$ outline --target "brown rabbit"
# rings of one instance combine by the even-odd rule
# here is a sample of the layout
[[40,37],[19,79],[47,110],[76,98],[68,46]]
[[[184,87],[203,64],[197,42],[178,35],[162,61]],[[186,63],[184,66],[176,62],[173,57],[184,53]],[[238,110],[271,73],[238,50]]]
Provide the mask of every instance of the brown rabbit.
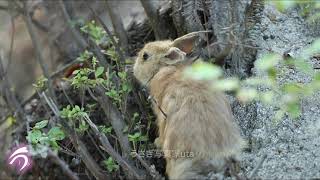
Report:
[[209,172],[214,172],[221,171],[227,161],[231,158],[239,154],[244,144],[237,125],[234,121],[230,106],[225,96],[222,92],[211,91],[207,82],[190,79],[184,76],[184,69],[190,65],[185,55],[191,52],[200,32],[194,32],[178,38],[173,41],[159,41],[148,43],[144,47],[139,53],[134,66],[134,74],[141,84],[149,88],[151,96],[155,99],[154,110],[157,116],[157,122],[159,130],[159,135],[155,143],[162,148],[167,161],[166,171],[170,179],[194,179],[206,177]]

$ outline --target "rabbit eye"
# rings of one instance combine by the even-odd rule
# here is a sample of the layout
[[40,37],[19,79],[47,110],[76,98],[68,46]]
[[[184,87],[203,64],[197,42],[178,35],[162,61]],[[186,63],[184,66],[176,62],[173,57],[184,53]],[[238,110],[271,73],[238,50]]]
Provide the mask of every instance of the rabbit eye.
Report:
[[144,53],[143,56],[143,60],[147,60],[149,57],[150,56],[146,53]]

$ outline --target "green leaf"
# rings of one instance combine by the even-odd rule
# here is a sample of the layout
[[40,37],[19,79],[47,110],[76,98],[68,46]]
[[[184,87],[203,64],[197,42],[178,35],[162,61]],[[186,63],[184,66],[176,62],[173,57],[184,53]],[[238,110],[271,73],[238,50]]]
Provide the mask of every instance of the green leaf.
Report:
[[213,88],[217,90],[226,91],[232,91],[238,89],[240,84],[239,85],[239,80],[235,78],[231,78],[227,79],[219,80],[213,83]]
[[41,129],[45,127],[46,125],[47,127],[48,121],[49,120],[45,120],[41,121],[35,124],[34,129]]
[[300,106],[299,102],[295,102],[287,104],[287,111],[292,118],[298,118],[300,116],[301,112]]
[[276,111],[275,113],[274,120],[276,123],[280,121],[283,117],[285,115],[285,111],[284,111],[280,109],[281,110]]
[[277,76],[277,71],[275,67],[273,67],[267,70],[269,78],[274,81],[276,80]]
[[39,141],[42,136],[42,134],[40,130],[36,129],[34,131],[33,129],[30,133],[29,131],[28,134],[27,138],[30,142],[31,140],[31,143],[35,144],[39,142]]
[[246,88],[242,88],[244,89],[240,89],[237,93],[237,98],[242,102],[248,102],[254,100],[258,95],[258,94],[256,89]]
[[260,96],[262,102],[266,104],[272,104],[273,102],[274,93],[271,91],[266,91],[268,92],[264,92],[260,94],[261,98]]
[[75,105],[74,109],[77,111],[81,111],[80,107],[77,105]]
[[303,56],[309,57],[315,54],[320,53],[320,39],[315,40],[313,43],[312,43],[310,47],[306,48],[303,52]]
[[186,68],[185,72],[184,72],[186,76],[197,80],[207,80],[216,79],[222,76],[223,72],[219,66],[218,68],[218,66],[203,62],[196,62],[198,63],[194,63],[191,67]]
[[79,126],[77,130],[82,133],[86,131],[87,129],[88,131],[89,126],[90,125],[86,124],[87,123],[83,120],[81,120],[79,124]]
[[104,166],[106,167],[109,172],[112,172],[119,169],[119,165],[116,164],[112,158],[113,157],[109,157],[108,159],[103,161]]
[[96,78],[103,74],[104,70],[104,67],[98,67],[95,72],[95,76]]
[[50,141],[49,142],[49,143],[54,150],[58,150],[59,149],[59,145],[57,144],[56,140],[52,140]]
[[148,137],[146,136],[141,136],[139,139],[139,141],[148,141]]
[[316,81],[320,81],[320,73],[319,72],[315,74],[314,78]]
[[103,125],[104,126],[99,126],[100,131],[105,134],[110,134],[112,131],[112,127],[110,126],[111,127],[107,127]]
[[276,66],[278,63],[282,58],[280,55],[276,54],[268,54],[259,59],[255,62],[255,66],[258,70],[262,71],[266,71]]
[[51,139],[58,140],[63,140],[65,138],[65,134],[64,133],[61,129],[60,127],[54,127],[50,129],[48,133],[48,137]]
[[248,77],[245,81],[244,79],[244,83],[247,85],[256,86],[260,85],[267,86],[272,86],[274,83],[274,81],[273,81],[269,78],[252,77],[251,77],[249,79]]
[[89,79],[88,78],[87,76],[83,76],[82,75],[81,80],[85,81]]
[[284,84],[282,88],[283,91],[287,93],[298,94],[298,93],[302,93],[303,89],[302,85],[301,85],[297,83],[286,83],[288,84]]
[[39,139],[40,144],[48,145],[49,143],[49,137],[45,136],[41,136]]
[[297,61],[295,65],[296,65],[297,69],[305,73],[311,74],[313,72],[313,68],[312,65],[304,61]]
[[129,128],[127,124],[122,131],[123,133],[127,133]]
[[282,12],[289,8],[294,7],[296,5],[297,1],[291,0],[271,0],[273,1],[269,1],[271,2],[275,5],[278,10]]
[[311,64],[306,62],[305,60],[301,59],[289,59],[285,62],[290,65],[294,65],[299,71],[309,74],[312,74],[313,72],[313,68]]

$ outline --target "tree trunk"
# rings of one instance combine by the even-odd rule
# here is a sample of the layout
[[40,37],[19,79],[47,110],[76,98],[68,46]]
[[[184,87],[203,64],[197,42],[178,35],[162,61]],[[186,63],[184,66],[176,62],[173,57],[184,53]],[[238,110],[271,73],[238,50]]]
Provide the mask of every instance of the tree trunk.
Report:
[[[151,26],[154,32],[154,34],[157,40],[161,40],[175,37],[175,31],[173,27],[172,26],[172,20],[169,18],[164,15],[166,14],[161,13],[161,12],[160,8],[157,8],[155,4],[155,1],[145,0],[140,0],[141,3],[147,16]],[[165,6],[163,7],[168,8],[170,7],[165,7]]]
[[264,7],[264,2],[261,0],[241,0],[243,1],[235,0],[194,0],[190,1],[186,0],[172,0],[171,4],[173,9],[172,18],[179,36],[183,35],[189,32],[204,30],[213,30],[213,35],[210,40],[211,45],[207,53],[208,57],[213,56],[218,64],[226,64],[229,66],[232,73],[241,77],[246,77],[250,75],[252,66],[256,56],[256,50],[254,41],[256,36],[255,36],[259,31],[256,25],[260,22],[260,17]]

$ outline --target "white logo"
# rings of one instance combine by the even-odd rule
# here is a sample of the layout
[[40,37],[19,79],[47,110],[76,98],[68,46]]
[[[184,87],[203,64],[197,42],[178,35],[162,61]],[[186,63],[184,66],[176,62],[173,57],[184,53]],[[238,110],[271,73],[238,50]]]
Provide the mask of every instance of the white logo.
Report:
[[27,146],[23,146],[12,152],[13,153],[9,156],[8,160],[8,164],[11,166],[16,168],[19,174],[24,172],[31,167],[31,159],[29,155],[29,150],[28,152]]

